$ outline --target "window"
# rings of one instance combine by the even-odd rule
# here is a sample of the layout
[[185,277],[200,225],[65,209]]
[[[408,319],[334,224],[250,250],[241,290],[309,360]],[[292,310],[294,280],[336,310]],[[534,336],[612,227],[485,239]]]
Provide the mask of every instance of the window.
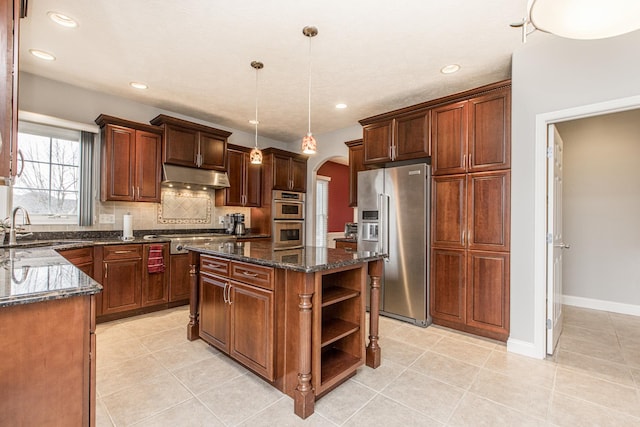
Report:
[[[83,155],[83,132],[75,130],[27,122],[19,122],[18,143],[22,163],[21,170],[13,185],[13,206],[23,206],[29,212],[32,224],[80,224],[81,209],[84,190],[81,181],[83,162],[90,166],[91,159]],[[90,190],[86,192],[90,199]]]

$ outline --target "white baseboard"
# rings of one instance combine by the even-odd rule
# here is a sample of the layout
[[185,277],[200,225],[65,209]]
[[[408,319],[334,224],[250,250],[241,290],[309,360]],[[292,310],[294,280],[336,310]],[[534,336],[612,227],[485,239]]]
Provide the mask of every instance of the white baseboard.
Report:
[[563,304],[573,306],[617,313],[631,315],[640,316],[640,305],[635,305],[615,302],[581,297],[567,295],[563,295]]
[[507,342],[507,351],[510,352],[530,357],[540,359],[544,359],[546,354],[540,352],[538,348],[532,343],[510,338],[509,338]]

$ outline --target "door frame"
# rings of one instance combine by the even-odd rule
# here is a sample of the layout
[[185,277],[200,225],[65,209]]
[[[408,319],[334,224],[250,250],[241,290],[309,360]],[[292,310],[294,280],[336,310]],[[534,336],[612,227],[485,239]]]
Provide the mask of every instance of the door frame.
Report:
[[[528,350],[519,346],[516,352],[543,359],[546,355],[546,340],[547,250],[546,236],[548,232],[547,225],[548,206],[547,201],[547,166],[548,126],[561,122],[640,108],[640,96],[624,98],[565,109],[536,115],[534,157],[534,237],[534,339],[533,348]],[[512,276],[511,283],[516,283]],[[515,306],[512,302],[511,307]]]

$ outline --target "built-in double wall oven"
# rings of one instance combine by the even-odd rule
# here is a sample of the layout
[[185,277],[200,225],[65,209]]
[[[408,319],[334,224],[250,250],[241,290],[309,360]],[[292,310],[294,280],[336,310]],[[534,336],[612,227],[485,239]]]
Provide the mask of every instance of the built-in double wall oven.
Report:
[[272,197],[272,218],[273,216],[272,231],[274,248],[285,249],[300,248],[304,246],[304,234],[305,226],[304,222],[305,200],[305,194],[298,192],[290,192],[278,190],[274,190]]

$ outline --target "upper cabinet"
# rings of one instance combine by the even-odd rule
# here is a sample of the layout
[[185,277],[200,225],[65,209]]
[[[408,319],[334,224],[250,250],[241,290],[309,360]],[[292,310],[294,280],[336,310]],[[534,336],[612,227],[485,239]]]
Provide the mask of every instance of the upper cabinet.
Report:
[[430,113],[428,109],[390,117],[386,117],[379,120],[375,118],[362,120],[363,130],[364,164],[372,165],[390,162],[423,158],[431,155],[429,134]]
[[101,114],[95,121],[101,127],[102,147],[101,184],[101,201],[123,201],[160,202],[161,196],[160,186],[161,176],[161,163],[162,131],[156,127]]
[[252,207],[261,207],[262,172],[262,164],[252,164],[250,161],[250,148],[232,145],[228,145],[227,154],[227,168],[230,187],[228,188],[216,191],[216,205]]
[[0,184],[16,175],[17,166],[17,89],[18,71],[17,50],[19,19],[20,14],[18,2],[10,1],[4,1],[0,7],[0,60],[2,64],[0,68],[0,97],[1,101],[0,108]]
[[454,174],[459,173],[506,169],[510,168],[510,88],[502,88],[491,92],[462,101],[434,108],[432,112],[431,134],[433,147],[433,175]]
[[163,150],[163,162],[176,165],[222,171],[226,170],[227,140],[231,133],[229,132],[160,114],[149,122],[152,124],[160,126],[164,129]]
[[299,154],[273,148],[268,148],[263,151],[264,162],[270,166],[265,169],[265,188],[268,187],[273,190],[295,191],[300,192],[306,192],[307,157]]
[[350,141],[345,142],[349,149],[349,207],[357,207],[357,180],[358,172],[365,170],[364,159],[364,148],[362,139]]

